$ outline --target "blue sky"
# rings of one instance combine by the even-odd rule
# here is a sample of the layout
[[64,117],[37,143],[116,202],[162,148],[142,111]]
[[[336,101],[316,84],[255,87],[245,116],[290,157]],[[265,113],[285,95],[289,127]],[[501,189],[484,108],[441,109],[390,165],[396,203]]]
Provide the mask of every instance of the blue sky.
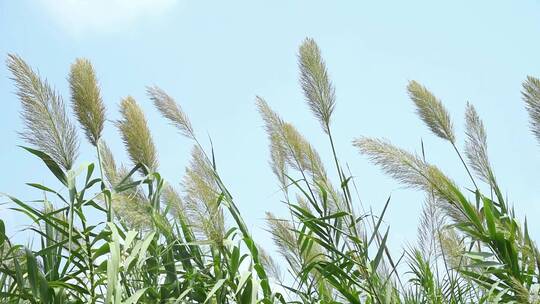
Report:
[[[220,170],[256,238],[266,242],[270,237],[264,229],[264,211],[284,214],[277,183],[268,165],[267,139],[254,103],[255,96],[260,95],[287,120],[292,121],[318,149],[331,170],[331,154],[325,137],[305,104],[298,82],[296,55],[298,46],[306,36],[315,38],[321,48],[337,91],[337,104],[333,119],[333,130],[340,158],[348,163],[354,175],[364,204],[379,212],[390,194],[392,198],[386,220],[390,225],[392,247],[399,248],[415,241],[418,218],[423,200],[421,193],[405,189],[383,174],[352,147],[351,140],[359,136],[383,137],[404,148],[418,150],[423,139],[428,158],[464,186],[470,186],[458,159],[446,143],[432,136],[416,115],[404,88],[409,80],[418,80],[443,100],[451,114],[462,147],[464,106],[468,100],[475,105],[487,128],[490,157],[501,185],[520,217],[528,216],[533,236],[538,240],[540,224],[534,221],[540,214],[538,195],[540,187],[540,147],[528,130],[528,119],[520,95],[521,83],[527,75],[540,76],[540,3],[536,1],[324,1],[253,1],[105,0],[83,1],[62,0],[0,1],[0,56],[16,52],[40,72],[69,101],[66,73],[76,57],[86,57],[92,61],[99,76],[109,121],[104,136],[123,161],[128,161],[112,121],[118,119],[118,103],[123,96],[132,95],[145,110],[159,153],[162,174],[173,184],[178,184],[188,161],[191,144],[180,136],[160,118],[145,95],[145,86],[157,84],[174,96],[188,114],[201,139],[212,137]],[[23,127],[18,115],[20,107],[6,68],[1,64],[0,69],[0,169],[0,190],[27,200],[40,198],[41,194],[24,187],[25,182],[47,182],[51,177],[39,161],[15,146],[22,143],[17,134]],[[2,206],[0,215],[13,234],[25,222]],[[94,152],[86,142],[82,142],[79,163],[94,160]]]

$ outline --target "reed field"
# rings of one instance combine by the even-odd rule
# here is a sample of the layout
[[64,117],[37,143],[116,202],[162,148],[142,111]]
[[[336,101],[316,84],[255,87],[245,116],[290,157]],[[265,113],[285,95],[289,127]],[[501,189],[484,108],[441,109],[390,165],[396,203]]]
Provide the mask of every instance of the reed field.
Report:
[[[235,200],[220,172],[212,146],[202,142],[198,130],[174,98],[157,86],[147,87],[147,99],[178,134],[176,139],[192,145],[191,159],[181,183],[165,180],[160,173],[160,162],[145,115],[136,99],[128,96],[119,102],[120,119],[113,122],[131,162],[122,164],[115,160],[115,153],[101,136],[111,108],[105,108],[96,71],[88,59],[75,59],[68,75],[69,95],[64,98],[20,56],[11,53],[6,60],[15,94],[10,102],[20,102],[23,127],[19,138],[20,152],[34,155],[50,172],[50,182],[26,184],[29,190],[41,197],[38,201],[8,195],[11,189],[1,189],[8,208],[32,224],[24,230],[34,241],[20,244],[9,238],[4,219],[0,219],[0,303],[372,303],[383,304],[406,303],[540,303],[540,253],[527,228],[527,222],[517,218],[514,211],[520,208],[519,202],[509,203],[489,161],[486,128],[472,103],[465,108],[465,134],[456,134],[453,121],[441,100],[422,84],[412,80],[405,88],[419,117],[434,135],[444,141],[462,164],[468,180],[451,180],[439,167],[426,161],[424,151],[410,152],[393,145],[390,141],[358,135],[352,142],[339,144],[355,150],[401,184],[426,195],[418,230],[418,242],[398,252],[391,250],[387,243],[390,223],[384,220],[389,200],[380,213],[375,214],[360,206],[355,180],[336,150],[333,125],[336,93],[319,48],[314,39],[302,41],[297,54],[300,85],[313,118],[320,123],[321,135],[327,138],[327,146],[315,147],[263,97],[257,96],[254,101],[263,120],[268,140],[270,168],[279,184],[281,206],[288,209],[285,217],[266,213],[267,228],[273,237],[274,247],[264,246],[254,239],[238,207],[242,202]],[[529,113],[531,133],[540,143],[540,80],[529,75],[522,83],[523,108]],[[86,140],[95,150],[95,159],[78,159],[79,144]],[[329,151],[333,157],[331,162],[323,164],[317,150]]]

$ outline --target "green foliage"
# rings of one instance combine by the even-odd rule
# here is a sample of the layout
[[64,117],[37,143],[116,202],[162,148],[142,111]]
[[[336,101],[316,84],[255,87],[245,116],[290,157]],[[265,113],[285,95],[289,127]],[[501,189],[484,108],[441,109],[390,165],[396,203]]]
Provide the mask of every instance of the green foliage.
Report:
[[[467,105],[466,122],[465,160],[461,155],[450,117],[440,100],[419,83],[411,81],[408,90],[421,118],[435,135],[449,141],[471,179],[473,190],[464,191],[438,168],[427,162],[424,154],[413,154],[379,139],[359,138],[353,144],[390,175],[406,185],[425,192],[426,199],[419,229],[419,242],[400,254],[392,254],[387,245],[390,228],[383,220],[390,205],[390,198],[379,213],[367,212],[358,200],[354,180],[340,162],[330,127],[336,100],[335,91],[319,48],[313,39],[306,39],[299,50],[300,81],[308,105],[321,126],[333,159],[333,174],[329,174],[316,149],[291,123],[285,121],[259,96],[257,102],[269,140],[271,167],[283,194],[282,203],[289,212],[287,219],[267,213],[267,224],[283,265],[274,260],[252,237],[232,196],[217,171],[216,155],[201,144],[188,117],[174,99],[158,87],[147,88],[149,97],[163,117],[193,144],[192,159],[181,184],[183,189],[176,189],[159,175],[158,156],[144,114],[133,98],[127,97],[121,101],[121,118],[116,124],[132,163],[129,169],[115,162],[114,154],[101,137],[106,118],[96,74],[89,61],[78,59],[72,67],[69,77],[73,110],[97,156],[96,164],[74,167],[78,138],[61,98],[19,57],[10,54],[7,62],[17,86],[26,128],[22,136],[31,146],[22,148],[40,159],[56,179],[47,184],[30,183],[26,184],[42,194],[42,199],[28,202],[9,196],[11,209],[32,222],[27,229],[34,241],[25,246],[12,243],[0,219],[0,303],[435,303],[540,303],[540,253],[529,235],[526,222],[521,225],[500,189],[488,159],[486,130],[474,107]],[[538,81],[530,76],[524,84],[524,95],[535,135],[538,123]],[[480,190],[472,173],[484,183],[489,195]],[[89,214],[98,220],[88,221]]]

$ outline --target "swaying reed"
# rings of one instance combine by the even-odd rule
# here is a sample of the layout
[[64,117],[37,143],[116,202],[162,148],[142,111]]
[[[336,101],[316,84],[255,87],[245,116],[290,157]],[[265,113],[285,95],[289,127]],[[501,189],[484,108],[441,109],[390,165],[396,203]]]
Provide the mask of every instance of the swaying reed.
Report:
[[451,143],[455,143],[455,137],[451,120],[449,115],[440,100],[435,97],[429,90],[417,82],[415,81],[410,81],[407,88],[410,97],[416,105],[418,115],[419,115],[424,122],[434,134],[443,139],[450,141]]
[[120,108],[122,119],[117,121],[117,126],[120,131],[124,144],[133,163],[136,164],[142,164],[153,171],[157,169],[158,165],[157,153],[153,141],[146,119],[142,111],[134,99],[130,95],[121,101]]
[[[121,118],[116,123],[134,168],[130,170],[116,163],[114,155],[101,136],[105,119],[105,109],[95,73],[89,60],[79,59],[72,65],[69,78],[73,109],[89,141],[97,150],[101,178],[96,177],[94,164],[82,166],[83,174],[66,173],[73,165],[77,150],[76,130],[69,121],[61,98],[19,57],[10,54],[7,62],[18,90],[25,127],[23,138],[41,151],[29,150],[41,159],[65,188],[58,191],[46,185],[31,183],[27,184],[45,194],[42,200],[27,202],[8,196],[15,209],[34,223],[29,229],[38,240],[29,247],[16,244],[7,236],[4,220],[0,219],[0,303],[80,303],[105,304],[164,303],[283,304],[287,303],[420,304],[526,303],[540,304],[540,252],[528,232],[527,223],[521,225],[499,189],[487,155],[487,138],[484,126],[473,106],[467,104],[465,150],[469,164],[479,178],[489,184],[489,195],[484,195],[478,187],[465,192],[437,167],[427,162],[425,156],[405,151],[383,140],[364,137],[354,140],[353,144],[385,172],[406,186],[424,191],[426,197],[418,228],[418,244],[398,255],[387,247],[390,227],[384,219],[390,198],[377,216],[373,211],[357,215],[353,203],[354,180],[340,167],[330,128],[331,117],[335,103],[335,93],[319,49],[313,39],[305,39],[299,50],[300,81],[308,104],[329,139],[339,183],[335,187],[316,148],[290,123],[285,121],[261,98],[257,96],[257,104],[270,144],[270,165],[279,182],[287,212],[277,216],[266,212],[266,223],[284,266],[253,239],[231,194],[218,173],[216,155],[205,150],[196,137],[188,117],[170,96],[158,87],[147,87],[148,96],[162,115],[195,145],[178,191],[158,173],[157,153],[143,112],[132,97],[123,98],[120,105]],[[435,135],[449,141],[459,155],[449,114],[440,101],[424,87],[412,80],[407,88],[421,118]],[[540,139],[540,82],[530,76],[524,84],[523,96],[530,114],[533,133]],[[97,224],[88,220],[87,211],[98,217]]]
[[329,78],[325,63],[321,55],[320,49],[313,39],[307,38],[300,47],[299,55],[300,83],[309,106],[311,110],[320,122],[324,131],[329,134],[331,116],[335,106],[335,90]]
[[64,103],[61,97],[51,88],[47,82],[42,80],[37,73],[33,71],[27,63],[17,55],[8,54],[7,65],[12,74],[12,79],[15,83],[17,89],[16,93],[21,103],[22,107],[21,116],[25,126],[25,131],[21,133],[21,137],[29,144],[46,153],[65,169],[67,170],[71,169],[78,153],[78,141],[75,127],[68,119]]
[[97,146],[102,132],[105,120],[105,107],[102,100],[99,85],[93,67],[89,60],[79,58],[72,64],[69,79],[71,94],[71,100],[74,111],[88,139],[92,145]]

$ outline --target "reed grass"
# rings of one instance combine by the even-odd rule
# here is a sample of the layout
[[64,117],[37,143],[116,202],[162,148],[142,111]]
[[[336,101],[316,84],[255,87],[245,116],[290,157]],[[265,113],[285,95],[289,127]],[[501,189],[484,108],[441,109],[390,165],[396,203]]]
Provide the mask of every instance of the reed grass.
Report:
[[[255,99],[269,140],[270,167],[277,179],[287,217],[266,213],[267,229],[273,239],[278,256],[254,240],[216,165],[216,155],[201,144],[187,115],[173,98],[157,86],[147,88],[148,97],[159,113],[193,145],[191,159],[182,181],[168,182],[159,174],[158,155],[144,112],[135,100],[128,96],[120,101],[120,119],[115,123],[132,164],[128,167],[115,161],[115,154],[101,137],[107,120],[96,72],[88,59],[77,59],[71,68],[69,79],[73,112],[90,144],[96,147],[97,161],[84,167],[81,175],[74,172],[78,146],[77,133],[59,94],[18,56],[9,54],[7,62],[22,106],[21,113],[25,128],[20,137],[32,147],[22,147],[41,160],[65,189],[34,183],[27,185],[43,195],[41,200],[27,202],[8,195],[12,209],[33,222],[27,229],[36,241],[28,246],[13,243],[0,219],[0,303],[357,303],[540,303],[540,253],[528,230],[526,222],[520,222],[500,189],[488,156],[486,129],[474,107],[468,103],[465,113],[465,149],[460,151],[450,115],[439,98],[414,80],[406,88],[420,118],[435,135],[449,142],[470,177],[470,181],[452,181],[439,167],[427,162],[424,154],[406,151],[385,140],[362,137],[353,140],[353,146],[390,176],[408,187],[424,192],[426,197],[418,228],[418,242],[401,252],[392,252],[387,244],[391,226],[383,220],[388,208],[398,208],[387,200],[379,213],[356,211],[362,210],[352,175],[344,170],[332,136],[332,122],[336,100],[335,89],[319,47],[313,39],[306,39],[299,48],[299,80],[306,102],[328,141],[327,151],[333,159],[332,165],[325,164],[317,149],[293,124],[282,119],[261,96]],[[540,85],[536,78],[528,77],[523,85],[523,96],[534,136],[539,137]],[[476,179],[484,183],[489,192],[485,194],[479,190]],[[89,213],[97,214],[97,221],[86,218]]]

